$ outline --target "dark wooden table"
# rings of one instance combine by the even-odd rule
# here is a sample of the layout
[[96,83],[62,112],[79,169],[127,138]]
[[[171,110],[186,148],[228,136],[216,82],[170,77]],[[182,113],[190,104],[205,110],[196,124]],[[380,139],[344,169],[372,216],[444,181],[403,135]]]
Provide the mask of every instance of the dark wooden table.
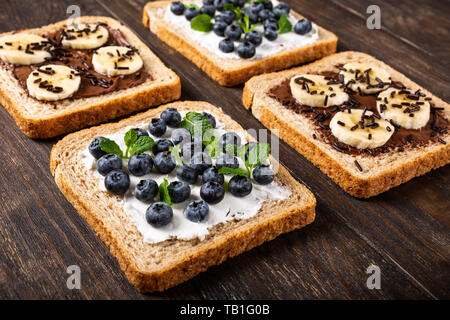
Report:
[[[281,162],[289,168],[293,176],[310,188],[317,197],[317,219],[312,225],[285,235],[215,267],[187,282],[163,293],[143,295],[137,292],[122,273],[115,259],[89,226],[58,190],[49,171],[49,152],[58,139],[44,141],[30,140],[18,129],[7,112],[0,107],[0,298],[63,299],[144,299],[186,298],[199,299],[247,299],[251,298],[300,299],[332,298],[343,299],[449,299],[450,292],[450,166],[443,167],[369,200],[359,200],[347,195],[320,171],[284,143],[280,147]],[[381,59],[445,100],[450,101],[450,36],[450,1],[353,0],[311,1],[290,1],[293,8],[339,36],[338,50],[360,50]],[[66,9],[71,4],[80,5],[82,15],[104,15],[119,19],[133,29],[160,58],[182,78],[183,99],[204,100],[223,107],[225,111],[246,128],[263,128],[241,105],[242,87],[224,88],[216,84],[186,59],[161,42],[141,24],[142,8],[147,0],[49,1],[2,1],[0,13],[0,32],[29,27],[37,27],[67,18]],[[381,9],[382,30],[366,29],[366,8],[377,3]],[[81,290],[69,290],[66,285],[68,265],[78,265],[81,269]],[[381,290],[368,290],[366,268],[372,264],[379,266],[381,273]]]

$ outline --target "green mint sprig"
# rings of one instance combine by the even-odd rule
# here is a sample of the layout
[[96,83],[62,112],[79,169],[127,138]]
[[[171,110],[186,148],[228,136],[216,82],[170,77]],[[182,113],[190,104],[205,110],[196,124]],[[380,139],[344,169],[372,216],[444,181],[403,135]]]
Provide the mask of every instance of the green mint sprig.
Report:
[[124,140],[126,147],[125,155],[123,152],[115,141],[107,138],[103,138],[100,142],[100,146],[101,150],[109,154],[115,154],[123,158],[128,158],[137,153],[142,153],[147,151],[151,149],[154,143],[154,141],[151,137],[147,136],[143,136],[139,137],[134,129],[130,129],[124,136]]
[[236,17],[235,16],[235,20],[240,20],[244,15],[240,7],[236,6],[235,7],[232,3],[228,3],[224,5],[224,10],[228,10],[234,12]]
[[227,145],[225,148],[226,152],[234,154],[243,160],[245,166],[245,170],[241,168],[231,169],[233,168],[223,167],[219,169],[219,174],[230,174],[251,177],[251,173],[254,168],[264,163],[268,158],[270,154],[270,145],[266,143],[259,143],[249,150],[247,158],[245,155],[249,147],[248,145],[246,146]]
[[190,24],[192,29],[203,32],[209,32],[213,30],[213,25],[212,20],[210,16],[206,14],[199,14],[191,20]]
[[166,176],[163,181],[159,186],[159,188],[160,200],[168,204],[168,205],[172,205],[172,203],[171,198],[169,194],[168,187],[169,183]]
[[251,32],[249,31],[253,31],[256,27],[261,25],[261,23],[257,23],[250,26],[250,19],[248,15],[244,16],[243,21],[242,20],[237,22],[238,24],[242,29],[245,34]]
[[291,31],[292,31],[292,25],[290,21],[288,19],[286,14],[284,12],[280,17],[278,21],[278,33],[281,34],[287,33]]

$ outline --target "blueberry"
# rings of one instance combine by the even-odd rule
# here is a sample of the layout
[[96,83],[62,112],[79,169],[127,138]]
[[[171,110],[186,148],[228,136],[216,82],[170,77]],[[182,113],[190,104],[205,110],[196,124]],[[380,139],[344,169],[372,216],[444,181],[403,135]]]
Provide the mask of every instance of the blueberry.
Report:
[[189,7],[185,9],[184,14],[185,18],[189,21],[190,21],[195,17],[200,14],[200,11],[194,7]]
[[191,167],[186,165],[181,165],[183,166],[178,167],[176,171],[176,174],[179,180],[181,180],[191,184],[195,184],[197,180],[198,176],[198,174],[197,170]]
[[180,113],[174,108],[168,108],[161,113],[161,119],[170,127],[178,127],[180,124],[182,119]]
[[273,9],[273,12],[275,16],[275,18],[279,19],[282,15],[283,13],[287,15],[285,16],[288,16],[290,11],[290,7],[288,4],[281,2]]
[[166,124],[162,119],[158,118],[153,118],[149,124],[148,129],[149,127],[149,131],[153,136],[160,137],[165,133],[167,128]]
[[203,5],[214,5],[214,0],[204,0],[202,1]]
[[215,117],[211,114],[206,112],[202,112],[202,115],[205,116],[212,126],[214,128],[216,128],[216,122]]
[[215,21],[223,21],[229,25],[235,20],[236,16],[236,15],[233,11],[229,10],[227,10],[222,13],[218,15],[215,17]]
[[234,50],[234,43],[231,39],[227,38],[225,38],[219,42],[219,48],[222,52],[227,53],[233,52]]
[[218,173],[218,169],[214,167],[212,167],[205,170],[202,175],[202,182],[205,183],[211,181],[213,181],[218,183],[221,185],[223,185],[224,181],[224,175]]
[[255,45],[255,46],[259,46],[262,42],[262,36],[257,32],[253,30],[245,34],[244,41],[248,41]]
[[176,145],[180,144],[181,146],[187,143],[191,142],[192,138],[191,134],[187,129],[183,128],[178,128],[173,131],[171,136],[172,142]]
[[106,154],[97,160],[96,166],[99,173],[104,176],[108,173],[113,170],[118,170],[122,169],[122,160],[118,155],[114,154]]
[[181,2],[177,1],[178,2],[173,2],[170,7],[170,10],[176,15],[182,15],[184,13],[185,9],[185,5]]
[[232,195],[236,196],[237,197],[242,197],[246,196],[251,193],[252,189],[252,184],[249,178],[244,176],[233,176],[235,177],[231,178],[228,184],[228,189]]
[[96,137],[96,138],[92,140],[89,146],[89,151],[92,156],[94,156],[95,159],[98,159],[106,154],[108,154],[102,150],[101,151],[100,145],[100,141],[105,138],[103,137]]
[[249,21],[251,24],[255,24],[259,22],[260,18],[259,17],[259,12],[251,9],[247,9],[249,10],[246,10],[246,14],[249,18]]
[[241,144],[241,139],[236,133],[232,132],[225,132],[219,139],[219,146],[221,150],[225,151],[225,146],[228,145],[235,145],[240,146]]
[[204,147],[202,143],[200,142],[190,142],[183,145],[182,146],[181,151],[183,158],[184,161],[186,162],[190,162],[191,159],[194,154],[201,153],[204,149]]
[[130,173],[136,176],[142,176],[150,173],[152,169],[153,165],[153,161],[150,155],[146,154],[134,154],[129,160],[128,165],[128,169]]
[[237,52],[240,57],[244,59],[248,59],[254,56],[256,52],[256,49],[254,44],[248,41],[244,41],[243,43],[239,44],[237,48]]
[[268,25],[265,29],[264,34],[265,38],[271,41],[273,41],[277,39],[278,37],[278,28],[273,25]]
[[212,161],[210,156],[203,152],[199,153],[197,153],[191,158],[190,162],[190,166],[196,170],[198,174],[202,174],[206,169],[212,166]]
[[154,165],[155,167],[159,172],[164,174],[172,172],[176,166],[176,164],[171,155],[168,151],[157,153],[154,159]]
[[226,27],[225,32],[226,33],[224,33],[226,37],[234,41],[235,41],[239,40],[243,32],[242,29],[239,25],[233,23],[233,24],[230,25]]
[[138,200],[145,202],[149,202],[153,200],[158,193],[158,184],[152,179],[146,179],[144,180],[140,180],[138,184],[136,185],[134,189],[133,194]]
[[265,165],[262,165],[255,167],[252,173],[253,177],[254,180],[258,183],[262,185],[266,185],[271,183],[274,179],[274,173],[272,169],[269,166]]
[[205,219],[208,214],[209,210],[209,206],[208,205],[205,201],[200,200],[196,200],[191,202],[187,205],[187,206],[184,213],[185,213],[186,218],[193,222],[199,222]]
[[214,5],[203,5],[200,10],[200,13],[209,15],[210,17],[214,17],[216,9],[215,9]]
[[296,33],[302,35],[306,34],[311,31],[312,27],[310,20],[306,19],[302,19],[298,21],[295,26],[294,29]]
[[168,191],[172,202],[175,203],[179,203],[184,201],[188,199],[191,193],[191,189],[188,183],[187,183],[183,181],[172,181],[168,186]]
[[113,170],[108,173],[105,178],[104,183],[107,190],[112,193],[117,195],[121,195],[125,193],[128,189],[130,186],[130,179],[128,174],[120,170]]
[[224,35],[225,30],[228,25],[228,24],[223,21],[216,21],[214,24],[213,29],[214,33],[219,36],[223,37]]
[[263,2],[264,8],[270,10],[274,9],[273,8],[273,4],[272,1],[268,0],[267,0]]
[[171,140],[167,139],[158,139],[154,144],[152,148],[152,151],[155,155],[161,152],[168,151],[169,151],[169,148],[174,146],[173,142]]
[[220,168],[225,167],[232,168],[234,169],[239,168],[239,162],[237,158],[237,157],[234,156],[226,153],[224,154],[223,154],[217,159],[215,167],[219,170]]
[[135,128],[133,129],[137,134],[137,136],[138,138],[142,136],[149,136],[148,132],[146,130],[139,128]]
[[278,20],[275,18],[269,18],[263,21],[263,26],[266,28],[270,25],[277,29],[278,31]]
[[263,21],[270,18],[275,18],[275,14],[270,10],[266,9],[262,9],[258,14],[259,19],[262,21]]
[[247,0],[230,0],[228,1],[236,7],[243,7],[245,5],[246,1]]
[[172,221],[173,217],[173,211],[171,207],[167,204],[163,202],[155,202],[147,209],[146,214],[146,219],[148,223],[155,227],[160,227],[164,226],[168,224]]
[[225,191],[222,185],[218,183],[213,181],[210,181],[205,183],[201,186],[200,193],[201,198],[208,203],[213,204],[220,203],[218,202],[222,201],[225,195]]
[[264,4],[260,2],[252,2],[249,7],[249,10],[253,11],[257,13],[258,13],[262,10],[264,9]]
[[230,2],[227,0],[214,0],[214,5],[216,9],[216,10],[221,11],[225,10],[224,9],[224,5]]

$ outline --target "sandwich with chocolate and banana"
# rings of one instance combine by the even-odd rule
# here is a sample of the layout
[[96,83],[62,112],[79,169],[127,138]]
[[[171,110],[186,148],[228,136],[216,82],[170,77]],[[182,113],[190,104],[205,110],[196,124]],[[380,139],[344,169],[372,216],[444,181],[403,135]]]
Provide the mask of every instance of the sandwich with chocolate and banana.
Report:
[[386,64],[366,54],[355,52],[343,52],[328,57],[306,66],[280,72],[255,77],[246,83],[243,99],[244,105],[269,129],[278,129],[280,137],[317,166],[348,193],[357,197],[371,197],[450,162],[450,109],[449,105]]
[[81,17],[74,20],[67,20],[35,29],[27,29],[0,34],[0,101],[13,117],[18,125],[26,135],[35,138],[49,138],[108,120],[179,98],[180,94],[180,82],[178,76],[168,68],[129,29],[116,20],[105,17]]

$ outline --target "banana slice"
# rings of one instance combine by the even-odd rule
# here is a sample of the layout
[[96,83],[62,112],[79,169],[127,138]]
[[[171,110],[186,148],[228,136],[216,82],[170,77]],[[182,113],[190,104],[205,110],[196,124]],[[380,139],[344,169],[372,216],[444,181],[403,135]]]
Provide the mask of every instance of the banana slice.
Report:
[[336,113],[330,122],[330,128],[334,136],[339,140],[358,149],[369,149],[379,147],[385,144],[390,138],[394,132],[394,127],[387,121],[383,119],[378,119],[373,112],[359,109],[352,109],[350,114],[347,110]]
[[336,105],[340,105],[347,101],[349,98],[348,94],[344,92],[342,88],[340,88],[340,84],[334,84],[327,80],[325,76],[320,75],[302,74],[292,78],[290,81],[290,85],[292,96],[300,103],[312,107],[328,107]]
[[105,44],[108,40],[109,34],[108,30],[104,27],[98,24],[80,24],[76,25],[73,25],[65,30],[62,39],[62,44],[65,46],[70,47],[74,49],[91,49],[98,48]]
[[25,65],[36,64],[44,62],[46,58],[50,58],[51,56],[50,52],[48,52],[51,47],[47,39],[33,34],[19,33],[4,36],[0,38],[0,57],[4,62],[21,65]]
[[81,78],[77,75],[75,70],[66,66],[60,65],[45,65],[31,72],[26,81],[29,94],[39,100],[52,101],[60,100],[69,97],[79,89]]
[[376,93],[384,90],[388,88],[391,82],[389,73],[382,69],[369,64],[355,63],[349,63],[344,65],[341,69],[340,73],[344,76],[344,82],[347,86],[349,88],[355,91],[370,94]]
[[404,89],[402,90],[391,88],[378,95],[377,108],[382,118],[393,121],[396,124],[407,129],[418,129],[426,125],[430,117],[430,110],[431,108],[429,102],[425,100],[425,95],[419,92],[414,92]]
[[134,73],[141,69],[143,65],[143,62],[136,50],[127,47],[119,46],[107,46],[99,49],[93,54],[92,62],[96,72],[109,76],[126,75]]

